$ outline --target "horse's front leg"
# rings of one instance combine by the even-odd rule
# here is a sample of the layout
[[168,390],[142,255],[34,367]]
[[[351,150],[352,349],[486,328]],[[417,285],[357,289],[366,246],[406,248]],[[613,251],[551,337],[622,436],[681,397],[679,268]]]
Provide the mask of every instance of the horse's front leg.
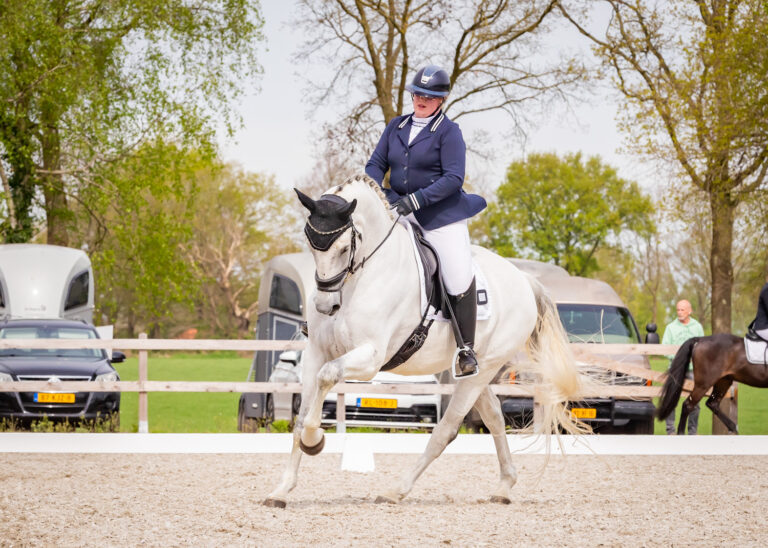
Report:
[[300,435],[303,429],[303,425],[311,399],[316,390],[316,381],[317,361],[316,354],[310,350],[305,352],[301,407],[293,429],[293,442],[289,462],[283,473],[281,481],[277,488],[264,500],[263,504],[270,507],[285,508],[288,494],[297,484],[298,470],[302,455]]
[[316,379],[316,387],[303,424],[300,437],[300,448],[306,453],[312,455],[318,454],[324,446],[324,433],[321,424],[323,402],[329,391],[339,382],[345,379],[369,379],[373,377],[378,369],[377,352],[372,344],[364,344],[333,360],[327,362],[319,369]]

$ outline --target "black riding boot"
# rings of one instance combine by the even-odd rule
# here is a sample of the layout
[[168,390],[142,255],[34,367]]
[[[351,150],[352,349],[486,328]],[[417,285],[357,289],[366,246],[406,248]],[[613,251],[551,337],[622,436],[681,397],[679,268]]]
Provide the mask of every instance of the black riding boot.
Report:
[[[477,373],[478,363],[473,348],[475,338],[477,310],[476,281],[474,277],[467,291],[459,295],[448,295],[450,304],[457,322],[460,333],[465,347],[459,351],[456,377],[463,377],[472,375]],[[462,344],[458,340],[457,344]]]

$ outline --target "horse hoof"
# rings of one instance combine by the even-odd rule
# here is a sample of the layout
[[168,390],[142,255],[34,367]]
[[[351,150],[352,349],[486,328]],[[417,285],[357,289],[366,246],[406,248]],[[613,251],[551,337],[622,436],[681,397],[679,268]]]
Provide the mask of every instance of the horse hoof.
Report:
[[391,497],[379,495],[375,500],[376,505],[377,504],[384,504],[382,503],[391,504],[396,504],[397,501]]
[[269,498],[264,500],[263,505],[267,507],[280,508],[285,508],[286,506],[286,501],[272,498]]
[[325,439],[324,434],[320,442],[314,446],[309,446],[305,445],[301,439],[299,440],[300,444],[300,449],[306,454],[312,456],[319,454],[323,450],[325,443]]
[[492,503],[505,504],[511,504],[511,500],[507,497],[494,495],[490,498],[490,502]]

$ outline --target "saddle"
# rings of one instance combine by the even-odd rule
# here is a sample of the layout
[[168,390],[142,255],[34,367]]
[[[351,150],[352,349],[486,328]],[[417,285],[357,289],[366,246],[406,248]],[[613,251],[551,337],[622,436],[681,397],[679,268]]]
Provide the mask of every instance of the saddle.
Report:
[[430,328],[434,320],[427,320],[427,313],[431,305],[436,310],[441,310],[443,305],[448,306],[444,288],[441,280],[439,258],[437,252],[426,239],[420,227],[411,223],[418,254],[423,267],[425,288],[428,299],[428,305],[419,324],[405,342],[391,358],[381,367],[381,371],[388,371],[397,367],[406,361],[421,348],[426,340]]
[[751,363],[756,364],[768,365],[768,341],[760,336],[754,329],[754,320],[748,327],[747,333],[744,338],[746,356],[748,361]]

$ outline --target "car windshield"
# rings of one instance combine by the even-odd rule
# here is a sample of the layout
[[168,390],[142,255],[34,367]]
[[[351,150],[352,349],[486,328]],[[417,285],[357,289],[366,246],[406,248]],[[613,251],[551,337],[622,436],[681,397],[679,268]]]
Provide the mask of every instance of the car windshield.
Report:
[[626,308],[611,306],[576,304],[558,304],[557,306],[561,321],[568,335],[569,342],[580,343],[639,343],[639,335],[633,319]]
[[[85,328],[66,326],[44,325],[36,326],[7,326],[0,328],[0,339],[28,339],[93,339],[97,338],[95,331]],[[104,351],[100,349],[38,349],[20,348],[18,349],[0,349],[0,357],[37,357],[95,358],[104,358]]]

